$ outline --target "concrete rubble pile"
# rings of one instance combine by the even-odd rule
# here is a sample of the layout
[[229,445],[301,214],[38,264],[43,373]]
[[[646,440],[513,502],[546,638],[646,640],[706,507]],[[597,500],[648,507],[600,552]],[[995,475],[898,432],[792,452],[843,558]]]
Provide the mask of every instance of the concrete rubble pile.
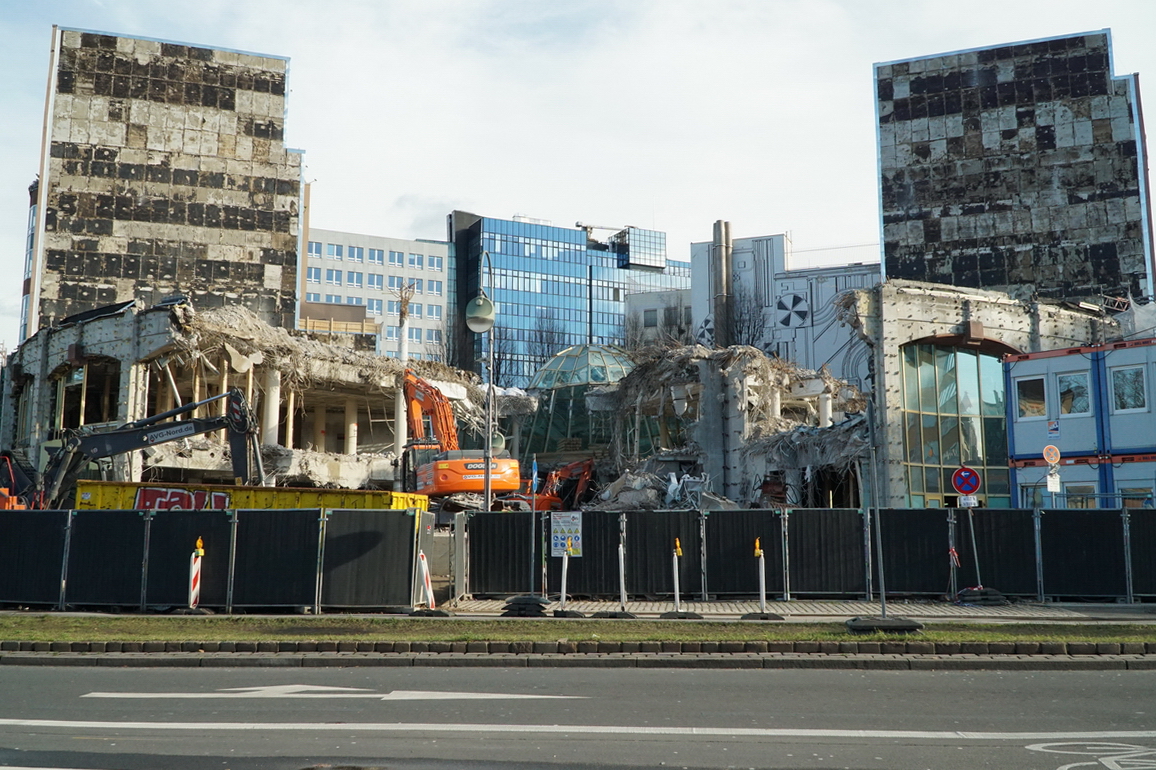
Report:
[[[614,409],[621,417],[611,452],[622,476],[606,488],[594,506],[603,509],[641,509],[751,505],[758,501],[767,478],[777,474],[810,480],[812,468],[823,467],[845,475],[866,452],[867,442],[864,398],[856,389],[826,372],[808,370],[745,345],[712,350],[699,345],[675,347],[655,346],[641,351],[637,367],[618,383],[592,395],[592,409]],[[645,458],[638,454],[638,426],[644,416],[657,420],[660,439],[658,449]]]

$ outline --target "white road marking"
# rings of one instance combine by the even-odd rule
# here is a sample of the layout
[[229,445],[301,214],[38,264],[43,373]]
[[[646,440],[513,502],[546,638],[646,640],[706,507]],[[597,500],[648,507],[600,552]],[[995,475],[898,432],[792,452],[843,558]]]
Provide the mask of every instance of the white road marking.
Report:
[[309,685],[280,685],[275,686],[232,688],[210,692],[92,692],[79,696],[85,698],[147,699],[225,699],[248,698],[300,698],[313,699],[336,698],[354,698],[388,700],[456,700],[527,699],[584,699],[586,696],[572,696],[496,693],[397,690],[384,694],[360,688],[334,687]]
[[755,728],[598,725],[532,725],[421,723],[344,723],[202,722],[77,721],[67,720],[0,719],[0,727],[20,727],[105,730],[238,731],[406,732],[509,733],[693,736],[759,737],[770,738],[861,738],[1002,741],[1041,740],[1045,741],[1156,738],[1156,730],[1122,731],[1017,732],[826,729]]

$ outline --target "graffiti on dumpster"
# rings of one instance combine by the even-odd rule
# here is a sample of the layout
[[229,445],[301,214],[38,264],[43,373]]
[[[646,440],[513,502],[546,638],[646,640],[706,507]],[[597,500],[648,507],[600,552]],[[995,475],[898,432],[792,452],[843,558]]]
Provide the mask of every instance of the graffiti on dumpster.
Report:
[[142,487],[137,490],[134,506],[136,510],[224,510],[230,508],[230,496],[229,492],[197,489],[189,489],[162,487]]

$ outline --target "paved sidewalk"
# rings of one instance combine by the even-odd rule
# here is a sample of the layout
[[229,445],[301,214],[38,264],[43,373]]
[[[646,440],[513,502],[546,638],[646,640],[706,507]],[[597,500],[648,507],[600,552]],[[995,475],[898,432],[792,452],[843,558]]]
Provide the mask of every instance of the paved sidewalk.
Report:
[[[1083,622],[1156,623],[1156,604],[1118,604],[1017,602],[998,606],[960,605],[940,601],[888,601],[888,615],[926,621],[981,620],[1035,622]],[[795,622],[842,621],[855,617],[879,616],[882,608],[878,601],[795,600],[766,602],[767,612]],[[710,620],[734,620],[745,614],[760,612],[758,601],[682,601],[681,611],[696,613]],[[458,615],[500,615],[506,607],[506,601],[497,599],[465,599],[446,604],[446,609]],[[651,619],[675,610],[674,601],[628,601],[625,610],[641,618]],[[615,611],[622,609],[618,602],[590,601],[567,601],[567,609],[590,615],[596,612]],[[561,607],[556,600],[544,607],[548,615]]]

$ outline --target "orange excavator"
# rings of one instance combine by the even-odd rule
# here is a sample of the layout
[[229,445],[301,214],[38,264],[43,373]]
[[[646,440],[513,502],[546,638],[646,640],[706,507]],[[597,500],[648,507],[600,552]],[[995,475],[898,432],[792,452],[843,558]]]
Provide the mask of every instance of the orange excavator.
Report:
[[[439,499],[444,510],[450,507],[464,509],[476,508],[477,498],[469,497],[484,492],[485,480],[485,458],[482,450],[462,450],[459,444],[455,418],[449,401],[437,387],[416,375],[412,370],[406,370],[403,381],[403,392],[407,402],[407,422],[410,440],[402,457],[402,476],[404,490],[428,495],[432,501]],[[519,462],[503,451],[494,453],[490,465],[491,491],[495,494],[516,491],[520,486]],[[430,424],[430,437],[426,428],[427,417]]]
[[539,494],[533,495],[526,492],[518,492],[503,496],[501,502],[507,505],[514,503],[528,510],[532,504],[534,510],[545,511],[564,511],[575,510],[585,499],[589,490],[594,468],[593,458],[570,463],[556,468],[548,473]]

